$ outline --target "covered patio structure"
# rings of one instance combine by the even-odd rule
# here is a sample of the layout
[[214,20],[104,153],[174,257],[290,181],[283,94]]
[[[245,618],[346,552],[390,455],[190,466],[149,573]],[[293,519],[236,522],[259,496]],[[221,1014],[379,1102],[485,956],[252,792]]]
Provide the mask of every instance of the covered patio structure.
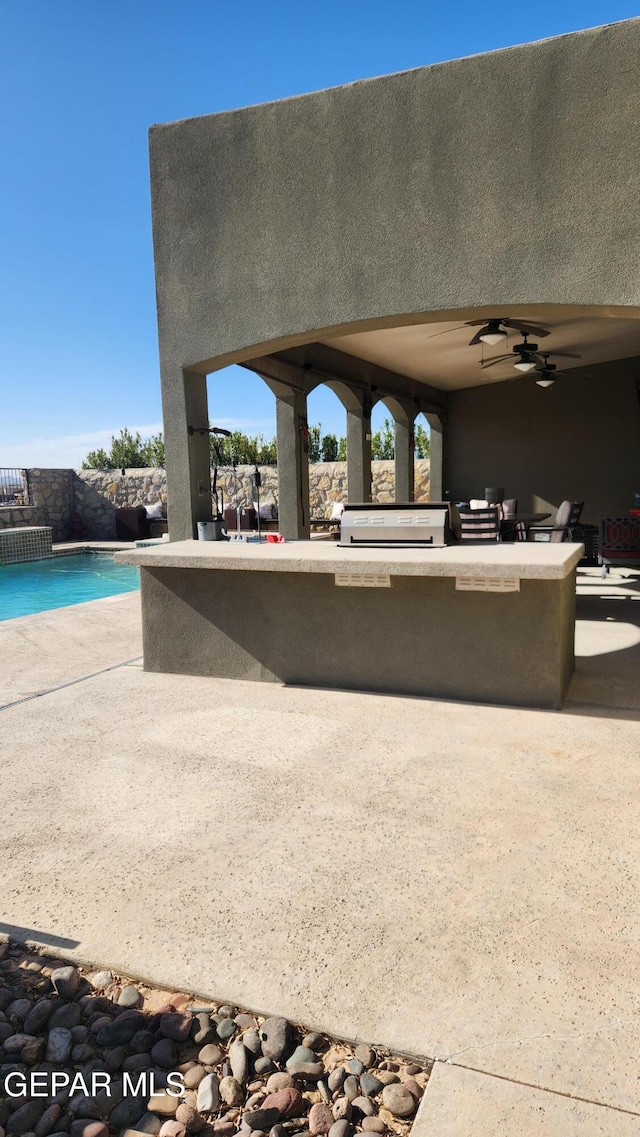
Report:
[[[431,501],[483,499],[486,486],[498,486],[525,511],[553,513],[564,499],[583,501],[585,522],[627,513],[640,486],[640,279],[638,275],[640,156],[631,144],[640,103],[640,19],[277,102],[151,128],[151,175],[169,514],[170,550],[141,550],[146,667],[161,669],[549,706],[561,706],[573,668],[575,568],[582,546],[561,545],[555,552],[490,550],[474,559],[448,549],[361,560],[311,555],[309,548],[287,556],[255,550],[197,550],[197,522],[211,520],[207,375],[235,362],[261,375],[276,398],[280,529],[289,542],[310,538],[306,397],[321,382],[333,388],[346,409],[349,502],[369,502],[371,495],[371,411],[382,399],[395,419],[395,500],[413,500],[413,422],[423,412],[431,425]],[[373,600],[337,588],[346,572],[350,584],[376,583],[391,590]],[[302,660],[311,628],[315,658]],[[479,597],[476,592],[511,592],[510,597]],[[283,642],[288,613],[294,634]],[[392,661],[381,673],[370,663]]]
[[[305,446],[306,397],[321,382],[333,387],[347,410],[349,500],[367,501],[370,493],[370,413],[383,398],[396,422],[396,498],[412,499],[412,424],[422,410],[431,424],[432,499],[482,497],[485,485],[501,485],[525,508],[554,508],[565,498],[584,500],[586,521],[627,511],[639,482],[640,281],[638,275],[640,157],[631,143],[640,102],[639,19],[259,106],[153,127],[150,134],[154,233],[171,540],[193,539],[197,521],[211,518],[208,438],[188,430],[209,423],[205,376],[235,361],[261,374],[276,396],[281,530],[288,539],[307,537],[309,516]],[[559,376],[551,390],[515,370],[511,362],[481,366],[521,342],[518,321],[541,327],[547,334],[535,340]],[[508,318],[509,341],[468,346],[478,328],[469,321]]]

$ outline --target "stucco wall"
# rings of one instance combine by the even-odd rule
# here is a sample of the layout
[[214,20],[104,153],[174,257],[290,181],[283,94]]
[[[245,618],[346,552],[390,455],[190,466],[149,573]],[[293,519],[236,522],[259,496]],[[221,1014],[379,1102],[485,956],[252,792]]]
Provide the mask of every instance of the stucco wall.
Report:
[[627,360],[602,365],[591,370],[592,377],[563,374],[551,389],[540,389],[531,378],[458,391],[450,394],[450,412],[446,443],[446,485],[453,500],[484,496],[484,486],[503,486],[507,497],[517,497],[520,510],[555,509],[566,498],[585,502],[583,519],[596,524],[602,516],[624,516],[633,505],[633,493],[640,490],[640,404],[636,385],[640,379],[640,360]]
[[629,21],[253,107],[152,127],[150,134],[154,243],[166,424],[182,393],[181,367],[209,361],[209,367],[296,342],[318,338],[318,330],[347,324],[352,328],[390,316],[398,324],[408,314],[458,312],[485,306],[508,313],[510,305],[524,305],[531,317],[537,305],[639,306],[640,298],[637,252],[640,241],[640,152],[634,144],[640,100],[640,19]]

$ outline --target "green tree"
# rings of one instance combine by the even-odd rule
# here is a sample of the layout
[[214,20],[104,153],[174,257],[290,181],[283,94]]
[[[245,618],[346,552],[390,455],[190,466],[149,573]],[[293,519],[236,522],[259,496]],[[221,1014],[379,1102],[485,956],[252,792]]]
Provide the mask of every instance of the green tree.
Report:
[[308,459],[310,463],[316,463],[321,460],[322,446],[321,424],[308,427]]
[[163,434],[159,433],[144,442],[141,453],[144,460],[142,465],[152,467],[164,467],[165,463],[165,450]]
[[371,444],[372,459],[393,459],[395,450],[395,426],[392,420],[386,418],[380,430],[373,433]]
[[271,465],[277,462],[277,452],[276,439],[266,440],[262,434],[249,436],[239,431],[233,431],[230,437],[210,435],[210,453],[212,465],[216,463],[221,466],[252,464]]
[[414,429],[414,456],[417,458],[425,458],[429,457],[430,447],[430,436],[428,431],[425,427],[418,423]]
[[134,436],[128,428],[123,428],[118,436],[111,436],[111,446],[108,452],[101,448],[88,454],[81,468],[88,469],[94,468],[103,469],[130,468],[139,468],[148,465],[148,455],[145,451],[146,444],[138,431]]
[[327,462],[333,462],[338,459],[339,447],[339,442],[335,434],[328,434],[323,437],[321,446],[322,456],[322,461]]

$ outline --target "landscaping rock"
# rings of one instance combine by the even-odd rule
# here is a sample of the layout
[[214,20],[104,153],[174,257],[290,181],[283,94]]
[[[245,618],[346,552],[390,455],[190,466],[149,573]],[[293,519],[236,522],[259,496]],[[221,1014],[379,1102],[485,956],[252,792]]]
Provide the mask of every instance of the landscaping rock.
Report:
[[290,1047],[293,1033],[292,1025],[284,1018],[272,1017],[265,1020],[259,1031],[263,1055],[277,1063],[281,1062]]
[[362,1128],[364,1132],[371,1132],[381,1134],[385,1133],[386,1129],[386,1125],[384,1120],[378,1116],[376,1117],[371,1117],[365,1116],[362,1121]]
[[376,1111],[374,1103],[370,1098],[363,1096],[359,1096],[352,1101],[352,1107],[360,1112],[364,1116],[371,1116],[375,1115]]
[[241,1106],[244,1102],[244,1091],[242,1086],[238,1080],[232,1076],[221,1078],[219,1085],[220,1098],[229,1106]]
[[70,1030],[62,1027],[58,1027],[49,1032],[47,1041],[46,1058],[47,1062],[64,1064],[70,1056],[73,1040]]
[[239,1083],[243,1084],[247,1081],[249,1073],[249,1054],[241,1039],[233,1041],[229,1049],[228,1058],[233,1076]]
[[99,1031],[96,1038],[99,1047],[112,1047],[129,1043],[137,1031],[144,1028],[148,1020],[142,1011],[133,1010],[124,1012]]
[[291,1070],[294,1066],[298,1066],[309,1063],[314,1063],[316,1060],[316,1055],[310,1048],[300,1045],[293,1052],[287,1060],[286,1065],[287,1069]]
[[197,1098],[197,1108],[200,1112],[209,1113],[214,1112],[218,1107],[220,1101],[219,1082],[217,1075],[214,1073],[210,1073],[201,1081],[198,1087]]
[[355,1049],[355,1058],[361,1062],[365,1068],[373,1067],[377,1059],[375,1051],[368,1045],[360,1044]]
[[[126,1137],[190,1137],[201,1133],[207,1137],[357,1137],[369,1134],[410,1137],[410,1123],[429,1076],[425,1067],[386,1055],[381,1062],[372,1047],[361,1044],[356,1048],[277,1017],[263,1019],[230,1006],[200,1005],[185,994],[145,990],[109,972],[93,973],[88,982],[82,968],[52,967],[58,987],[49,980],[46,967],[33,958],[14,948],[0,964],[0,1055],[4,1055],[1,1073],[33,1067],[39,1070],[64,1069],[71,1076],[80,1070],[87,1079],[94,1069],[111,1074],[110,1096],[103,1090],[94,1098],[61,1090],[53,1098],[0,1104],[0,1137]],[[135,1079],[153,1074],[155,1091],[148,1099],[124,1092],[123,1074]],[[168,1086],[169,1070],[179,1071],[186,1087],[182,1098],[161,1091]]]
[[217,1035],[220,1040],[225,1041],[229,1040],[237,1031],[237,1027],[233,1019],[227,1017],[222,1019],[222,1020],[217,1027]]
[[416,1106],[416,1102],[410,1091],[400,1084],[389,1084],[383,1089],[382,1096],[382,1100],[384,1108],[389,1110],[395,1117],[402,1118],[408,1118],[414,1113]]
[[360,1085],[362,1092],[365,1096],[374,1096],[382,1090],[383,1084],[377,1077],[369,1073],[365,1072],[360,1077]]
[[327,1134],[332,1127],[335,1119],[331,1108],[327,1103],[319,1102],[312,1106],[309,1114],[308,1121],[309,1131],[312,1137],[322,1134]]
[[45,1111],[46,1103],[42,1100],[34,1099],[21,1106],[11,1114],[6,1123],[5,1128],[7,1137],[23,1137],[29,1130],[33,1130]]
[[245,1112],[243,1116],[243,1122],[250,1130],[255,1131],[259,1130],[266,1134],[278,1121],[279,1117],[278,1109],[258,1109],[249,1112]]
[[343,1066],[339,1066],[329,1073],[327,1080],[328,1088],[333,1094],[341,1088],[346,1077],[346,1071]]
[[165,1037],[156,1043],[151,1050],[151,1060],[162,1069],[173,1070],[177,1062],[177,1048],[175,1042],[171,1039]]
[[198,1061],[206,1066],[211,1065],[217,1065],[223,1058],[223,1052],[219,1046],[215,1043],[211,1043],[202,1048],[198,1054]]
[[334,1122],[328,1132],[328,1137],[349,1137],[352,1130],[352,1126],[348,1120],[345,1119]]
[[50,977],[53,985],[58,995],[64,999],[72,999],[78,990],[80,979],[79,975],[75,967],[71,966],[64,966],[53,971]]
[[305,1102],[299,1089],[294,1086],[286,1086],[270,1094],[263,1100],[262,1107],[265,1109],[274,1108],[278,1110],[281,1119],[287,1119],[297,1117],[303,1114]]
[[118,1005],[129,1008],[133,1008],[141,1005],[143,1001],[143,997],[140,991],[134,985],[126,985],[122,991],[118,999]]

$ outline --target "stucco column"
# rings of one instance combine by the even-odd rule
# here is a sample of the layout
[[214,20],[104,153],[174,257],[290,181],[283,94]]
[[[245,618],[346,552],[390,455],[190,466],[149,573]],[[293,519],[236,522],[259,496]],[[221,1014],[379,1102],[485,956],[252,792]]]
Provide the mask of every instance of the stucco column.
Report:
[[430,425],[430,445],[429,449],[430,465],[430,501],[443,501],[444,486],[443,481],[443,470],[444,450],[443,437],[444,433],[442,417],[436,414],[424,413]]
[[347,502],[371,502],[372,473],[371,468],[371,408],[364,399],[364,405],[355,409],[347,407]]
[[409,502],[414,500],[414,422],[409,419],[395,419],[394,445],[394,460],[395,500],[399,502]]
[[277,434],[279,531],[288,540],[308,539],[310,535],[309,516],[309,468],[306,436],[307,422],[307,406],[306,397],[301,391],[289,389],[284,393],[276,393],[276,428]]
[[196,522],[212,520],[211,483],[208,434],[189,434],[188,427],[208,427],[208,408],[206,375],[184,370],[180,381],[170,388],[170,405],[163,405],[169,529],[170,541],[189,540],[197,535]]

